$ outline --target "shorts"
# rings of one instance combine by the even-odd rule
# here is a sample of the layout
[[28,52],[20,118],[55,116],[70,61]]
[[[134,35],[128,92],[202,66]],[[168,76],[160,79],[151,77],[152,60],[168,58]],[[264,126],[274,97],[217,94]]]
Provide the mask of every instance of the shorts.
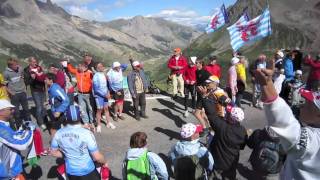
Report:
[[[124,98],[124,90],[122,89],[115,92],[112,92],[113,97],[115,101],[119,100],[123,100]],[[120,92],[121,94],[122,95],[118,95],[117,92]]]
[[107,106],[108,106],[108,99],[107,98],[99,97],[95,97],[95,100],[97,109],[102,109]]

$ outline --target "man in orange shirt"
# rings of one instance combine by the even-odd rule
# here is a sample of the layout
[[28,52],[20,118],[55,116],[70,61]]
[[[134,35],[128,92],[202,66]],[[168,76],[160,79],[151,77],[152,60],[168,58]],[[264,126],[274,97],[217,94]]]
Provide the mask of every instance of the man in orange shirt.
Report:
[[93,112],[92,107],[90,103],[90,97],[92,89],[92,80],[93,76],[92,72],[88,69],[87,65],[83,64],[79,64],[77,68],[75,68],[69,63],[68,62],[67,67],[68,71],[72,74],[75,75],[77,82],[78,95],[78,99],[81,110],[81,112],[83,116],[82,121],[83,119],[83,122],[87,128],[94,128],[93,123]]

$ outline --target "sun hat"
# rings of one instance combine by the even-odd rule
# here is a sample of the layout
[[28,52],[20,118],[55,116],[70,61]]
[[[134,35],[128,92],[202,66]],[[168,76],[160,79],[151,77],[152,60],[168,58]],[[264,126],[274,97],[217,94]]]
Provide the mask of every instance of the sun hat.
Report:
[[202,132],[203,130],[203,129],[202,125],[196,125],[192,123],[186,123],[188,124],[184,124],[181,129],[180,134],[182,138],[188,138],[192,136],[193,134]]
[[226,109],[226,111],[230,113],[230,117],[232,121],[237,122],[242,122],[244,119],[244,112],[241,108],[237,107],[235,107],[228,105]]

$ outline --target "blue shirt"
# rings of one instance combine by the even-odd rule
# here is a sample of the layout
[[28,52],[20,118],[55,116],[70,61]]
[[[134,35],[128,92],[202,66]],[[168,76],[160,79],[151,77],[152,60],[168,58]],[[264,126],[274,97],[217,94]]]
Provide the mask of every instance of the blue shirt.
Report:
[[60,149],[65,157],[66,166],[66,170],[67,174],[77,176],[83,176],[88,174],[92,172],[95,168],[94,162],[90,155],[98,150],[97,144],[94,136],[92,132],[84,128],[83,129],[80,124],[77,125],[69,125],[57,131],[51,143],[51,149]]
[[105,98],[109,91],[108,92],[107,81],[105,74],[102,72],[96,72],[94,76],[93,77],[93,81],[92,79],[93,85],[93,93],[95,97],[100,97]]
[[121,68],[118,73],[118,71],[115,71],[112,69],[111,68],[107,74],[110,87],[114,92],[118,91],[123,89],[123,78],[122,72]]

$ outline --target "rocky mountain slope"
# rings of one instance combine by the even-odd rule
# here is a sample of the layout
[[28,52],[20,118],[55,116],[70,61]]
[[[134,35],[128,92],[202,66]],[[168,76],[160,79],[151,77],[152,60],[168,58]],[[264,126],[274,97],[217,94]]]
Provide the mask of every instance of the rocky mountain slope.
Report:
[[7,56],[16,56],[23,59],[29,56],[36,56],[37,58],[46,62],[56,61],[66,56],[78,61],[84,51],[88,51],[95,55],[97,59],[104,60],[108,62],[115,60],[125,61],[130,56],[136,59],[145,60],[155,57],[166,56],[171,50],[175,46],[185,47],[196,37],[201,33],[188,27],[181,26],[168,21],[160,19],[137,17],[130,20],[121,20],[108,23],[91,21],[87,20],[71,15],[62,8],[54,4],[49,0],[45,2],[34,0],[0,0],[0,57],[2,64]]
[[[269,54],[273,52],[278,48],[293,48],[298,47],[305,51],[316,53],[320,44],[320,32],[318,31],[320,27],[320,0],[269,0],[269,8],[271,12],[272,31],[272,35],[248,46],[245,46],[240,49],[244,54],[252,58],[256,57],[256,55],[263,52]],[[262,13],[262,12],[267,6],[267,1],[263,0],[238,0],[234,5],[228,8],[229,16],[230,14],[231,21],[228,25],[216,32],[211,34],[203,34],[190,45],[184,52],[188,55],[196,55],[200,57],[206,57],[212,54],[220,55],[222,58],[229,59],[231,55],[230,37],[226,28],[234,23],[241,15],[244,9],[247,8],[250,17],[253,18]]]

